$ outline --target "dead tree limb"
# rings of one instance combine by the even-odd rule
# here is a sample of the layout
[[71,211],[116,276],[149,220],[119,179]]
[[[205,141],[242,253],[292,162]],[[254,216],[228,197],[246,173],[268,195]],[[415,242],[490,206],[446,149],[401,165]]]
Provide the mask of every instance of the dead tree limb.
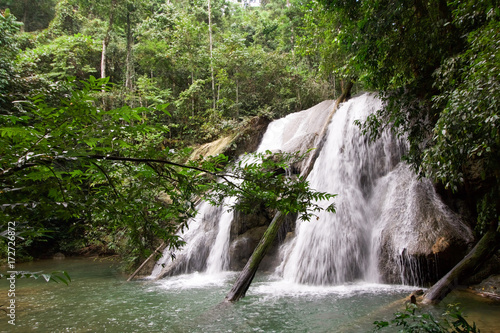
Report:
[[249,260],[240,274],[237,281],[235,283],[232,288],[226,296],[226,301],[234,302],[245,296],[246,292],[248,289],[263,258],[272,244],[286,216],[287,215],[279,211],[274,217],[270,225],[264,234]]
[[165,246],[165,242],[162,242],[148,258],[138,267],[135,272],[131,274],[127,280],[127,282],[131,281],[146,264],[152,258],[161,250],[161,248]]
[[443,277],[430,288],[424,295],[422,303],[427,304],[437,304],[443,299],[466,278],[478,270],[482,264],[486,261],[499,249],[500,235],[496,230],[489,230],[479,241],[469,253],[453,268]]

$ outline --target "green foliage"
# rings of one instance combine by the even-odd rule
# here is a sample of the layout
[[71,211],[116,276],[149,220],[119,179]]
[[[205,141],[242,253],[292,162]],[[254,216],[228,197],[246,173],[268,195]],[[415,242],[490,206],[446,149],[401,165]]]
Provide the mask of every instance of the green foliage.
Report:
[[23,22],[23,29],[26,31],[34,31],[43,29],[47,27],[54,16],[54,8],[56,4],[56,0],[0,0],[0,10],[8,8],[12,11],[13,14]]
[[446,333],[450,332],[457,333],[479,333],[480,331],[474,323],[471,325],[466,321],[457,305],[450,305],[447,310],[440,319],[436,319],[431,313],[424,312],[414,304],[408,304],[403,312],[395,312],[395,318],[390,321],[375,321],[374,324],[376,326],[375,330],[378,331],[394,327],[398,327],[398,332],[413,333],[421,332],[436,333]]
[[[497,1],[435,1],[427,2],[415,1],[411,6],[401,1],[328,1],[311,2],[305,5],[308,10],[303,18],[304,33],[300,40],[301,52],[312,59],[319,55],[326,60],[318,61],[325,73],[357,77],[366,88],[378,90],[384,102],[383,108],[360,125],[372,138],[378,136],[388,126],[398,135],[409,141],[406,159],[419,174],[441,183],[451,192],[466,194],[472,206],[485,207],[484,195],[498,197],[500,193],[499,119],[500,91],[499,76],[500,14]],[[497,205],[493,209],[479,211],[482,220],[478,228],[484,231],[486,215],[496,227],[500,216]]]
[[[96,237],[129,258],[138,258],[145,254],[157,238],[163,239],[174,249],[184,243],[175,232],[188,226],[188,219],[195,214],[194,202],[197,196],[205,198],[215,204],[223,204],[223,197],[232,196],[238,198],[235,209],[249,209],[245,203],[257,201],[270,208],[292,213],[302,213],[304,219],[309,219],[315,211],[322,209],[315,201],[330,199],[332,195],[312,191],[305,179],[287,177],[276,171],[285,169],[303,157],[294,155],[258,155],[249,163],[241,163],[226,170],[228,159],[223,155],[210,159],[193,161],[184,166],[177,161],[186,155],[161,146],[169,130],[157,120],[160,114],[168,116],[167,105],[156,105],[155,109],[143,107],[133,108],[128,107],[106,110],[97,105],[95,95],[108,88],[108,79],[97,79],[91,76],[89,80],[79,82],[80,90],[72,82],[73,90],[57,103],[50,103],[41,94],[18,104],[18,108],[1,117],[0,138],[1,187],[4,194],[0,200],[3,209],[0,216],[3,225],[14,222],[36,231],[49,226],[52,231],[62,230],[65,224],[82,230],[91,238]],[[27,241],[18,240],[22,246],[28,247]],[[333,205],[326,209],[333,212]]]
[[89,36],[78,34],[71,36],[62,36],[55,39],[50,44],[38,46],[37,48],[25,50],[19,57],[18,64],[24,73],[43,74],[55,80],[64,80],[65,78],[73,76],[79,79],[87,79],[90,74],[95,72],[100,59],[100,44]]
[[[116,231],[125,226],[129,227],[135,242],[144,245],[151,239],[141,239],[143,233],[150,236],[157,228],[163,237],[174,237],[176,226],[163,228],[168,221],[189,213],[189,207],[176,207],[160,210],[162,205],[157,198],[163,185],[183,203],[191,194],[179,194],[175,192],[179,184],[167,184],[174,181],[161,171],[160,181],[155,182],[158,187],[151,188],[150,184],[155,168],[147,165],[137,166],[133,163],[123,165],[106,159],[107,154],[143,157],[148,155],[135,140],[149,140],[154,133],[163,132],[161,126],[157,128],[151,127],[144,122],[149,112],[157,112],[153,110],[124,108],[107,111],[97,108],[90,93],[102,90],[108,80],[90,78],[89,82],[81,82],[84,90],[73,90],[70,96],[54,106],[49,105],[42,96],[37,96],[29,103],[20,105],[20,111],[3,116],[0,137],[2,144],[2,186],[5,194],[2,199],[3,210],[1,216],[3,221],[17,221],[36,229],[50,220],[56,219],[62,223],[72,223],[79,220],[96,223],[92,227],[105,223],[107,230]],[[138,212],[139,219],[127,209]],[[190,182],[183,178],[177,182]]]
[[67,0],[63,0],[58,2],[55,8],[55,17],[51,22],[48,30],[52,36],[70,35],[75,35],[81,32],[85,19],[78,10],[78,6],[71,1]]
[[[436,73],[439,86],[443,93],[434,97],[434,102],[438,105],[444,105],[444,109],[435,127],[433,140],[434,144],[425,154],[425,166],[429,168],[428,174],[441,181],[448,187],[456,191],[467,179],[480,178],[484,180],[490,178],[500,179],[498,172],[500,168],[500,113],[500,40],[499,36],[500,22],[494,20],[475,31],[470,33],[468,39],[469,46],[466,51],[456,57],[449,58]],[[469,167],[474,164],[474,171]]]
[[10,84],[11,77],[14,75],[13,59],[18,51],[17,42],[15,35],[18,31],[21,25],[16,20],[15,16],[12,15],[8,9],[4,13],[0,12],[0,103],[5,103],[5,95],[7,95]]

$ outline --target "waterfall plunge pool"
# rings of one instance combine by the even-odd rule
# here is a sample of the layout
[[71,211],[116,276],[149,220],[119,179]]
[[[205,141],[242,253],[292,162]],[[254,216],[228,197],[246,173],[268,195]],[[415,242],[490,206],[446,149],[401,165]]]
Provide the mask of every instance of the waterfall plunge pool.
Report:
[[[17,270],[52,272],[58,270],[67,270],[73,279],[69,286],[40,280],[20,279],[16,280],[16,326],[9,325],[5,313],[0,315],[0,332],[164,332],[168,333],[181,332],[335,332],[371,332],[374,320],[387,320],[393,318],[393,313],[402,309],[401,299],[408,295],[415,287],[358,283],[336,286],[310,286],[294,284],[265,275],[258,275],[243,300],[235,304],[220,304],[237,276],[234,271],[211,275],[200,273],[182,275],[156,281],[151,280],[126,282],[126,277],[118,272],[117,265],[106,259],[76,259],[69,258],[62,260],[48,260],[16,265]],[[482,332],[500,332],[499,304],[489,303],[473,295],[462,292],[455,292],[446,298],[445,303],[460,303],[469,321],[475,321]],[[8,304],[8,286],[6,279],[1,279],[0,304]],[[443,303],[435,310],[441,314],[446,307]]]

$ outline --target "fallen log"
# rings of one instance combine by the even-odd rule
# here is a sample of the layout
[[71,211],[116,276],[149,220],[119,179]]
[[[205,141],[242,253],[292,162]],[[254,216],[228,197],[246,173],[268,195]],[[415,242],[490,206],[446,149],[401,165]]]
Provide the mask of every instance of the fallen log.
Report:
[[232,288],[226,296],[225,301],[234,302],[245,296],[246,292],[248,289],[262,260],[271,246],[278,232],[280,227],[285,219],[286,215],[279,211],[274,217],[271,223],[258,244],[251,257],[246,264]]
[[165,242],[162,242],[148,258],[138,267],[135,272],[131,274],[127,280],[127,282],[131,281],[146,264],[154,255],[160,251],[160,249],[166,245]]
[[469,253],[453,268],[443,277],[437,282],[424,294],[422,302],[424,304],[437,304],[442,300],[466,278],[472,274],[499,249],[500,235],[496,230],[489,230],[479,241]]

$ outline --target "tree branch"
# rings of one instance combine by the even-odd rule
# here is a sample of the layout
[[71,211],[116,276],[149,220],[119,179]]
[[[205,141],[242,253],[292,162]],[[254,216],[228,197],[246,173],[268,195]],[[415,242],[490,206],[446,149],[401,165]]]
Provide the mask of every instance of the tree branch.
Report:
[[218,177],[223,176],[198,167],[181,164],[166,160],[159,159],[143,158],[124,157],[118,156],[91,155],[85,156],[78,156],[81,157],[100,160],[123,161],[141,163],[157,163],[169,165],[183,168],[190,169],[206,173]]

